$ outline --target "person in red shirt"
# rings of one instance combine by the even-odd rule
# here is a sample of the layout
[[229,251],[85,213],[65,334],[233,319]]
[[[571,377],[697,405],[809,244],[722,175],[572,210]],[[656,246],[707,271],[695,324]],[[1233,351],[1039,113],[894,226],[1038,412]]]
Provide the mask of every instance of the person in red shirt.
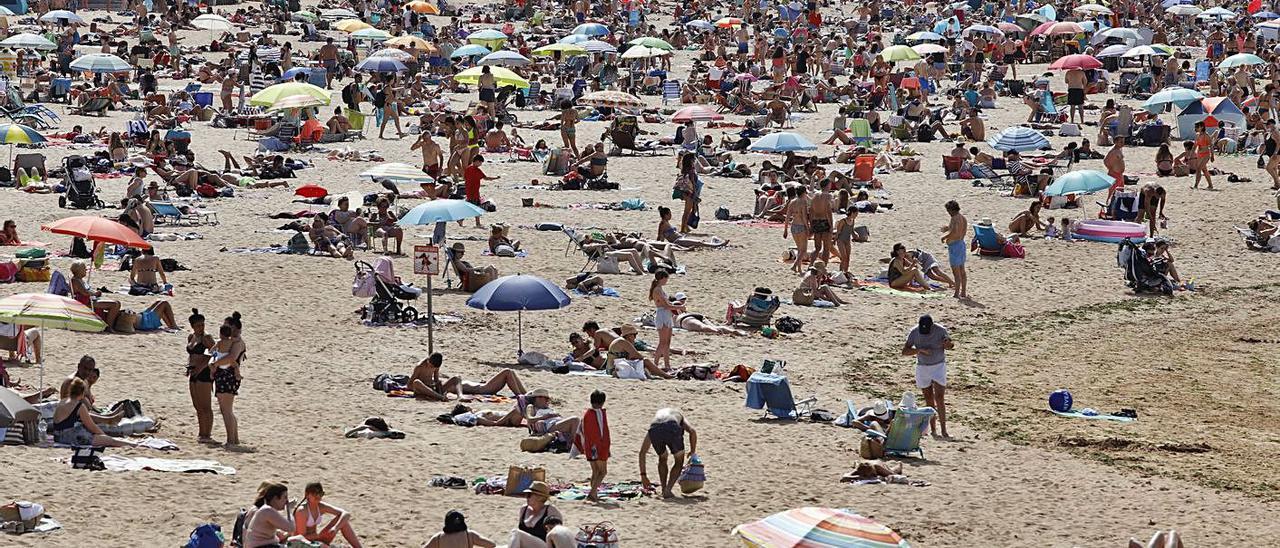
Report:
[[[485,159],[480,155],[476,155],[472,160],[470,165],[465,168],[463,175],[465,187],[465,199],[469,202],[478,206],[481,204],[480,191],[481,182],[484,180],[495,180],[499,178],[498,176],[488,176],[482,171],[481,166]],[[482,227],[478,215],[476,218],[476,227]]]

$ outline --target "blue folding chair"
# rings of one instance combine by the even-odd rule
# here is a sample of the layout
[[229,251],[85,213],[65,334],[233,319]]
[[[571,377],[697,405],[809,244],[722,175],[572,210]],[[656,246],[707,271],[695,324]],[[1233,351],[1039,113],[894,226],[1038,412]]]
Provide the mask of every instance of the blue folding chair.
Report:
[[812,407],[817,398],[811,398],[797,402],[792,395],[787,379],[784,375],[756,372],[747,380],[746,407],[765,411],[764,418],[771,416],[776,418],[794,420],[812,412]]

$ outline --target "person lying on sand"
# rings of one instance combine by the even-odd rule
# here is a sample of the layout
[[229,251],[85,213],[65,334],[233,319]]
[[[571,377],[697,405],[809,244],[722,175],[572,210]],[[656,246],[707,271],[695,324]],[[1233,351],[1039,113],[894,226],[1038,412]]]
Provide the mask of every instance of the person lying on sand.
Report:
[[[724,334],[740,336],[745,336],[751,333],[726,325],[721,325],[711,320],[704,315],[696,313],[682,312],[675,317],[674,322],[675,326],[687,331],[714,334]],[[684,307],[689,300],[682,291],[673,295],[673,303]]]
[[605,359],[600,350],[592,345],[589,340],[583,337],[580,333],[575,332],[570,334],[569,338],[569,342],[572,348],[570,356],[573,361],[585,364],[592,369],[598,369],[605,366]]
[[513,240],[507,237],[503,224],[495,224],[491,226],[490,235],[488,241],[490,254],[498,255],[498,247],[503,246],[510,247],[512,252],[517,252],[521,250],[521,242],[518,240]]
[[565,283],[566,289],[578,291],[585,294],[598,294],[602,292],[605,286],[603,278],[599,275],[587,272],[583,272],[567,279]]
[[647,374],[665,379],[673,378],[672,374],[658,367],[654,361],[643,356],[637,349],[635,343],[639,332],[635,326],[629,324],[621,326],[621,337],[613,340],[608,347],[608,370],[616,375],[616,360],[620,359],[633,360],[642,360]]
[[508,389],[516,395],[525,394],[525,387],[515,372],[510,369],[502,369],[487,381],[482,383],[466,381],[459,377],[452,377],[441,383],[440,372],[444,357],[439,353],[433,353],[427,358],[418,363],[412,371],[408,385],[417,398],[438,401],[448,401],[448,394],[483,395],[496,395],[504,389]]
[[[658,239],[687,249],[696,248],[719,248],[727,245],[728,241],[717,238],[706,240],[695,238],[680,233],[671,223],[672,215],[671,208],[664,206],[659,206],[660,221],[658,225]],[[674,262],[674,256],[671,256],[672,262]]]
[[563,417],[550,407],[550,396],[548,390],[539,388],[526,395],[528,403],[524,411],[524,420],[528,422],[531,430],[536,434],[564,433],[570,435],[575,434],[580,420],[575,417]]

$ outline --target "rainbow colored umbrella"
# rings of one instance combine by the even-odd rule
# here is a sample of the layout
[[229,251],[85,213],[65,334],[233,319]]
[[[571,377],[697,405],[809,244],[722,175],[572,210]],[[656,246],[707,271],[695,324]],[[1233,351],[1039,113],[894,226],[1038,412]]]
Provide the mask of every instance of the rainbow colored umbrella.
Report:
[[731,532],[750,548],[909,548],[909,543],[893,530],[868,518],[840,509],[806,507],[778,513],[755,522],[738,526]]
[[[100,332],[108,326],[91,309],[80,302],[58,295],[43,293],[25,293],[10,296],[0,300],[0,322],[16,325],[31,326],[89,332]],[[43,392],[44,361],[41,355],[38,393]]]

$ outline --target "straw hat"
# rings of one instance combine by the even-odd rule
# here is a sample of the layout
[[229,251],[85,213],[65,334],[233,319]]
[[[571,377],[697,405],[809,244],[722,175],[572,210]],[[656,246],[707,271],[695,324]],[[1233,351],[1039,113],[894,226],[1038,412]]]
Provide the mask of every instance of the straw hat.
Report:
[[549,487],[545,482],[539,481],[533,481],[528,488],[521,492],[525,495],[537,495],[542,497],[545,499],[549,499],[551,495]]
[[888,403],[884,400],[879,400],[873,405],[872,414],[877,418],[883,420],[887,420],[889,416],[889,410]]
[[620,329],[622,336],[633,335],[638,335],[638,330],[634,325],[630,324],[624,324]]
[[977,224],[981,226],[991,226],[993,225],[993,221],[988,217],[984,217],[979,220]]
[[531,399],[539,397],[550,398],[549,390],[543,388],[539,388],[532,391],[527,394],[527,398]]

